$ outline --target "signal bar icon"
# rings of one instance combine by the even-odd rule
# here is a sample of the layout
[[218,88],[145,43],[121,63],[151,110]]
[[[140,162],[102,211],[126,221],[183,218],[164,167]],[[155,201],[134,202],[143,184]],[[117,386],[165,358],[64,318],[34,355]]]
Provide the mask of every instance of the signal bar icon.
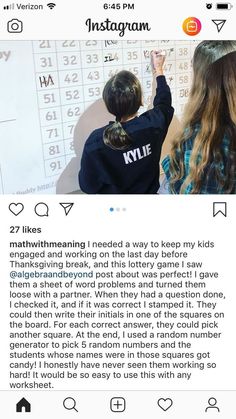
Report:
[[47,5],[51,10],[57,5],[55,3],[48,3]]
[[12,3],[12,4],[4,6],[3,9],[6,10],[13,10],[14,8],[14,3]]

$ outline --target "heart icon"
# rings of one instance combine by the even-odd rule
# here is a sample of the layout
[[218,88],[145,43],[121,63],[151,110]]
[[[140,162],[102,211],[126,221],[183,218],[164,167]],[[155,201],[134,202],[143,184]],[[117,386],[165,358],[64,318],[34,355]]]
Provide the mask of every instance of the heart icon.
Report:
[[169,398],[160,398],[157,403],[160,408],[164,411],[167,411],[173,404],[173,400]]
[[18,216],[24,209],[24,205],[21,203],[11,203],[9,206],[9,210],[16,216]]

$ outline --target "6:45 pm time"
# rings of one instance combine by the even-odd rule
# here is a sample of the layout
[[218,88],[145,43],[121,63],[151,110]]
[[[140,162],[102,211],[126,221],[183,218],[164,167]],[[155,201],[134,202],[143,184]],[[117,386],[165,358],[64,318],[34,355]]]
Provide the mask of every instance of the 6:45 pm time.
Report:
[[133,3],[104,3],[103,6],[104,9],[106,10],[110,9],[117,10],[123,9],[122,10],[126,9],[127,10],[134,10],[135,6],[135,4]]

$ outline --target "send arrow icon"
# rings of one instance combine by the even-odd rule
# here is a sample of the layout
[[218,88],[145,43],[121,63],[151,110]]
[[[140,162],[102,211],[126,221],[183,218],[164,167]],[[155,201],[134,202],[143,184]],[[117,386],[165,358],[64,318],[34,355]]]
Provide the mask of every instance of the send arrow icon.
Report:
[[65,215],[67,216],[71,210],[74,205],[74,203],[60,203],[60,204],[64,210],[65,211]]
[[218,33],[222,30],[223,27],[226,22],[226,20],[212,20],[212,22],[216,25]]

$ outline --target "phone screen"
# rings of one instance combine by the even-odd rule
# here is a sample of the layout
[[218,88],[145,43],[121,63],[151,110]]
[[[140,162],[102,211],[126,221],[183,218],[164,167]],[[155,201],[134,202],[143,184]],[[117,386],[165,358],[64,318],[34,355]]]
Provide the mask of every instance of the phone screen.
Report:
[[235,145],[236,49],[234,30],[235,5],[226,2],[191,5],[183,1],[158,7],[150,2],[108,3],[89,1],[83,5],[71,0],[70,5],[57,3],[1,3],[2,21],[0,32],[0,204],[2,288],[0,299],[1,328],[0,385],[1,408],[5,418],[55,416],[62,418],[71,416],[112,418],[116,413],[126,418],[161,417],[203,418],[208,417],[234,418],[234,331],[235,308],[234,251],[236,172]]

